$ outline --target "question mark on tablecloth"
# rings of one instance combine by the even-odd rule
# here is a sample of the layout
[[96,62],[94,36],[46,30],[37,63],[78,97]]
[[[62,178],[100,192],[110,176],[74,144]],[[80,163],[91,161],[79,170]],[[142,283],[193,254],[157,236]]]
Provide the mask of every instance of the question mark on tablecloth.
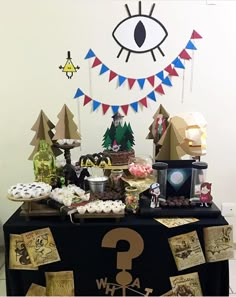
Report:
[[112,230],[105,234],[102,241],[102,247],[116,248],[118,241],[123,240],[127,241],[131,245],[128,251],[121,252],[117,252],[117,269],[123,270],[116,275],[116,280],[119,285],[126,286],[132,282],[132,275],[125,270],[132,270],[132,260],[140,256],[143,251],[144,247],[144,243],[142,238],[139,233],[131,229],[127,228],[118,228]]

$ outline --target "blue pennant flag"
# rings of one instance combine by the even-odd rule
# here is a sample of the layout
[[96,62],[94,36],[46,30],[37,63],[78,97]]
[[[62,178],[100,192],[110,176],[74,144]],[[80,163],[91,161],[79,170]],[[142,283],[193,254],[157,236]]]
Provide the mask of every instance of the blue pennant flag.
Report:
[[123,76],[118,75],[120,76],[118,76],[118,81],[120,87],[123,83],[124,83],[127,78]]
[[95,53],[90,49],[87,54],[85,58],[85,59],[89,59],[93,57],[95,57]]
[[156,101],[156,96],[154,91],[151,92],[151,93],[147,95],[148,98],[154,101]]
[[100,72],[100,76],[101,75],[108,71],[109,69],[106,65],[102,64]]
[[179,58],[178,57],[171,63],[177,68],[185,69],[185,67]]
[[191,40],[190,40],[186,46],[185,48],[187,49],[196,50],[197,50],[197,49]]
[[164,79],[164,71],[162,71],[156,74],[156,75],[159,79],[163,81]]
[[145,83],[145,79],[143,78],[139,79],[137,79],[139,85],[142,90],[143,88]]
[[114,114],[118,112],[120,106],[111,106],[112,108],[112,110]]
[[95,111],[101,104],[102,103],[94,100],[93,101],[93,111]]
[[172,84],[168,76],[162,81],[163,84],[168,86],[172,86]]
[[138,112],[138,102],[134,102],[130,104],[132,108],[133,108],[135,112]]
[[74,99],[75,99],[84,95],[84,93],[80,90],[82,89],[78,88],[75,95],[74,94]]

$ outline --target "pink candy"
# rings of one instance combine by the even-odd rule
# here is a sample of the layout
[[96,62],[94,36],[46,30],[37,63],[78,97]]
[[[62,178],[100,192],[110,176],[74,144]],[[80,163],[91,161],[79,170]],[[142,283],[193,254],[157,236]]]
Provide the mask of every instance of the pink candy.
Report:
[[128,167],[130,173],[134,176],[140,178],[145,178],[150,174],[151,174],[153,170],[152,171],[152,166],[149,164],[144,164],[134,163],[130,163]]

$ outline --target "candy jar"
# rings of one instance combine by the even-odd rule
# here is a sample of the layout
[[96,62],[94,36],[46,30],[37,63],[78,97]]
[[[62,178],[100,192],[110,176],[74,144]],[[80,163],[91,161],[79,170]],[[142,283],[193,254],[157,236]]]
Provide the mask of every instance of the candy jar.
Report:
[[125,198],[126,210],[132,212],[132,213],[136,213],[138,209],[139,203],[139,193],[137,187],[129,186],[128,185],[125,189]]
[[139,155],[141,156],[130,157],[128,161],[128,169],[131,175],[136,178],[147,178],[152,172],[152,158],[149,156],[143,156]]
[[113,171],[112,169],[109,177],[111,189],[112,189],[118,192],[119,191],[121,191],[123,183],[121,177],[122,179],[123,171],[122,169],[113,169]]

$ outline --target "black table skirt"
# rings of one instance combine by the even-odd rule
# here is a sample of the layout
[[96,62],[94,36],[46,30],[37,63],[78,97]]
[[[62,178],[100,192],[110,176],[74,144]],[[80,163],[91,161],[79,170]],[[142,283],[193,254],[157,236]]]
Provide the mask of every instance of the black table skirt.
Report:
[[[9,219],[3,226],[5,239],[6,257],[6,273],[7,295],[24,296],[31,284],[34,283],[45,286],[45,271],[62,271],[73,270],[74,274],[75,291],[75,295],[101,296],[114,294],[115,295],[122,295],[121,289],[115,289],[112,284],[116,284],[116,275],[121,270],[117,270],[117,260],[118,252],[126,252],[129,248],[129,244],[125,241],[121,240],[117,242],[116,248],[105,248],[101,246],[102,239],[107,232],[116,228],[128,228],[137,231],[143,239],[144,243],[144,249],[141,255],[132,260],[132,270],[129,270],[135,282],[126,292],[127,295],[144,295],[146,287],[154,290],[150,295],[160,296],[171,289],[169,277],[194,272],[198,272],[204,297],[205,296],[229,296],[229,272],[228,261],[222,261],[214,263],[205,263],[179,272],[177,268],[168,243],[168,238],[180,234],[196,230],[204,252],[203,231],[204,227],[223,225],[227,224],[226,220],[221,216],[217,218],[201,218],[199,222],[194,223],[170,229],[157,222],[151,218],[142,218],[131,215],[127,216],[118,223],[110,219],[88,220],[81,224],[75,225],[70,222],[69,219],[62,220],[58,217],[49,217],[32,218],[28,223],[24,217],[19,217],[19,209]],[[16,270],[12,270],[8,269],[9,263],[9,234],[19,234],[45,227],[50,227],[62,261],[40,266],[38,271]]]

